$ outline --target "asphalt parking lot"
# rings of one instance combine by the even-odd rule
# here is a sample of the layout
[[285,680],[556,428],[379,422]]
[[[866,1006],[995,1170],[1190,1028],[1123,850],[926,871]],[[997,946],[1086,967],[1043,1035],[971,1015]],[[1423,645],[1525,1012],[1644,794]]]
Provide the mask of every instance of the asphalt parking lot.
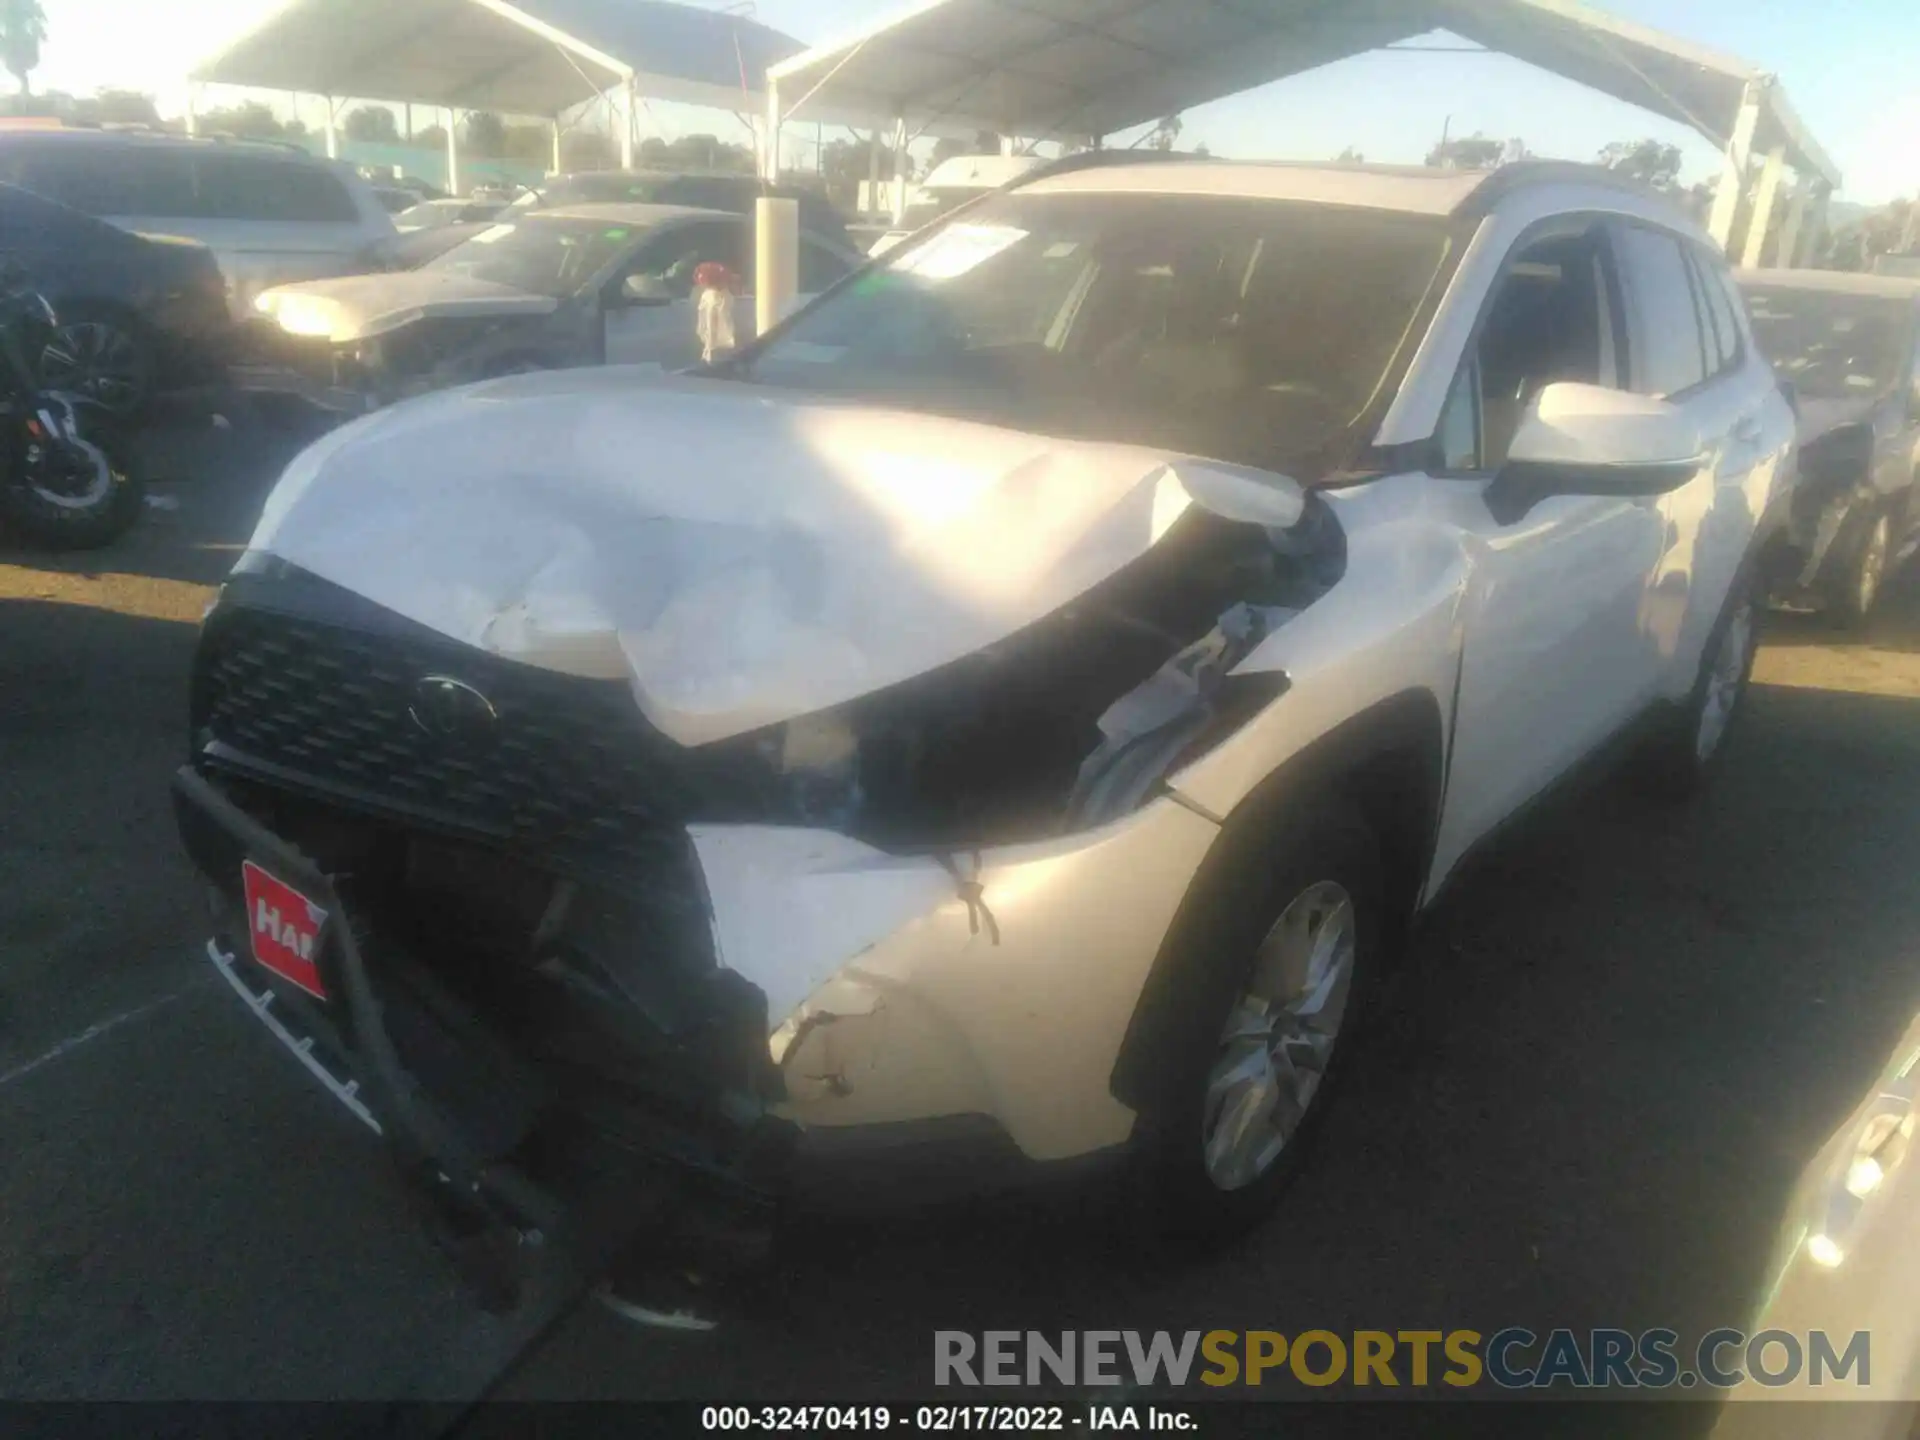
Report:
[[1183,1269],[1132,1264],[1071,1194],[995,1199],[874,1219],[801,1216],[746,1318],[713,1337],[665,1337],[588,1306],[530,1348],[538,1318],[479,1316],[406,1214],[373,1140],[257,1028],[202,956],[197,891],[174,840],[165,782],[182,755],[188,660],[199,611],[245,537],[285,447],[244,428],[167,433],[154,444],[157,503],[136,535],[97,555],[61,562],[0,548],[0,1397],[467,1399],[492,1385],[517,1398],[924,1399],[934,1328],[1498,1328],[1741,1324],[1752,1311],[1790,1183],[1867,1083],[1920,1002],[1920,583],[1907,574],[1868,639],[1846,643],[1812,617],[1775,616],[1720,788],[1694,809],[1664,814],[1604,785],[1550,808],[1475,872],[1435,919],[1391,993],[1358,1084],[1341,1097],[1320,1155],[1275,1221],[1242,1250]]

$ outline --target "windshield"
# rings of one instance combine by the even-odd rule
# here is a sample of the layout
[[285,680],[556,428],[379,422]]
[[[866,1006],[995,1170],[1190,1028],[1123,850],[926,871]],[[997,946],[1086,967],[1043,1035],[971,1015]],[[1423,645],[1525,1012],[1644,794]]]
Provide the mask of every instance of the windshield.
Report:
[[425,269],[452,272],[554,298],[565,298],[577,292],[620,255],[632,247],[639,235],[633,227],[576,219],[547,218],[533,215],[493,226],[427,262]]
[[1897,298],[1812,291],[1781,286],[1753,285],[1744,287],[1757,344],[1783,379],[1791,380],[1800,395],[1827,399],[1878,394],[1893,385],[1901,377],[1915,319],[1913,302]]
[[749,359],[751,378],[1053,434],[1136,443],[1273,468],[1316,451],[1343,433],[1368,405],[1400,349],[1447,252],[1447,233],[1437,220],[1403,214],[1235,198],[1011,194],[987,202],[917,243],[889,253],[877,268],[802,314],[784,334]]

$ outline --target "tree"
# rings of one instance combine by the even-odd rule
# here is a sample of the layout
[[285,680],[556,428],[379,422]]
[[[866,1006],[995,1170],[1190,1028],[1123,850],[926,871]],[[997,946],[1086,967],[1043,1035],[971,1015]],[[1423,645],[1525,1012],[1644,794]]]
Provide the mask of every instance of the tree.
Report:
[[102,123],[113,124],[142,124],[159,128],[162,123],[152,96],[144,93],[117,89],[102,90],[91,102],[81,102],[93,111],[93,117]]
[[1620,173],[1658,190],[1671,192],[1677,189],[1682,160],[1680,147],[1651,138],[1646,138],[1636,141],[1616,141],[1604,147],[1599,154],[1598,163],[1608,169]]
[[7,70],[17,78],[22,96],[31,94],[30,73],[39,66],[41,47],[46,38],[46,19],[39,0],[0,0],[0,54]]
[[304,127],[283,126],[267,104],[250,99],[232,107],[211,110],[201,117],[201,128],[208,133],[225,133],[237,138],[260,139],[274,139],[305,133]]
[[473,155],[496,158],[502,154],[506,136],[504,123],[499,116],[490,112],[477,111],[468,115],[464,126],[463,144]]
[[1505,161],[1509,148],[1508,143],[1492,139],[1477,132],[1473,135],[1445,140],[1437,144],[1428,153],[1425,162],[1430,167],[1467,170],[1488,170],[1496,168]]
[[1183,129],[1183,122],[1179,114],[1174,114],[1161,119],[1149,134],[1144,142],[1147,148],[1164,152],[1171,152]]
[[444,127],[438,124],[434,124],[416,132],[413,143],[416,148],[445,151],[449,134]]
[[930,170],[951,159],[973,153],[981,153],[972,149],[967,142],[953,137],[944,137],[937,141],[932,152],[929,163]]
[[505,128],[500,154],[502,158],[546,164],[551,158],[551,127],[540,124],[509,124]]
[[1365,163],[1365,156],[1356,147],[1349,145],[1336,156],[1334,163],[1344,165],[1359,165]]
[[581,129],[569,133],[562,138],[562,169],[569,171],[580,171],[612,168],[616,161],[616,154],[611,139],[603,133],[589,129]]
[[342,128],[349,139],[359,142],[397,144],[401,140],[393,112],[384,106],[362,106],[351,111],[345,117]]

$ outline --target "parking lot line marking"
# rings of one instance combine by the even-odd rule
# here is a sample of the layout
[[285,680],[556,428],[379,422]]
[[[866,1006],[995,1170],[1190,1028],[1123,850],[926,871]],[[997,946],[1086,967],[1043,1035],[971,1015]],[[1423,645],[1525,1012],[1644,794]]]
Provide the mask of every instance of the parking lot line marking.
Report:
[[205,983],[204,978],[198,978],[180,989],[160,998],[97,1023],[55,1045],[37,1057],[0,1074],[0,1087],[4,1087],[36,1071],[69,1053],[113,1030],[155,1012]]

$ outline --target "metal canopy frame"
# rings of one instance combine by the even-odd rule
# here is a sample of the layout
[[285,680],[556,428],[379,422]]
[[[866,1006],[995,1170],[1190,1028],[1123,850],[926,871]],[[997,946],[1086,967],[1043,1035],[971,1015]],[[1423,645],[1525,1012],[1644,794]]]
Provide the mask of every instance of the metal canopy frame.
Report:
[[1765,241],[1785,166],[1797,171],[1786,253],[1791,260],[1810,201],[1839,187],[1840,173],[1797,116],[1776,78],[1742,61],[1612,16],[1576,0],[917,0],[835,43],[778,61],[768,71],[769,121],[811,117],[820,103],[893,115],[896,138],[931,123],[1078,144],[1326,64],[1443,29],[1692,128],[1724,149],[1728,166],[1712,228],[1728,246],[1753,157],[1765,157],[1746,254]]
[[287,0],[276,10],[190,74],[190,93],[200,85],[215,84],[321,95],[328,103],[328,154],[338,155],[337,97],[442,108],[447,114],[450,181],[458,184],[458,113],[465,109],[545,117],[554,126],[554,164],[558,168],[561,116],[585,103],[618,96],[621,165],[632,166],[636,111],[643,98],[719,108],[755,117],[761,112],[768,66],[801,50],[801,42],[745,17],[656,0]]

